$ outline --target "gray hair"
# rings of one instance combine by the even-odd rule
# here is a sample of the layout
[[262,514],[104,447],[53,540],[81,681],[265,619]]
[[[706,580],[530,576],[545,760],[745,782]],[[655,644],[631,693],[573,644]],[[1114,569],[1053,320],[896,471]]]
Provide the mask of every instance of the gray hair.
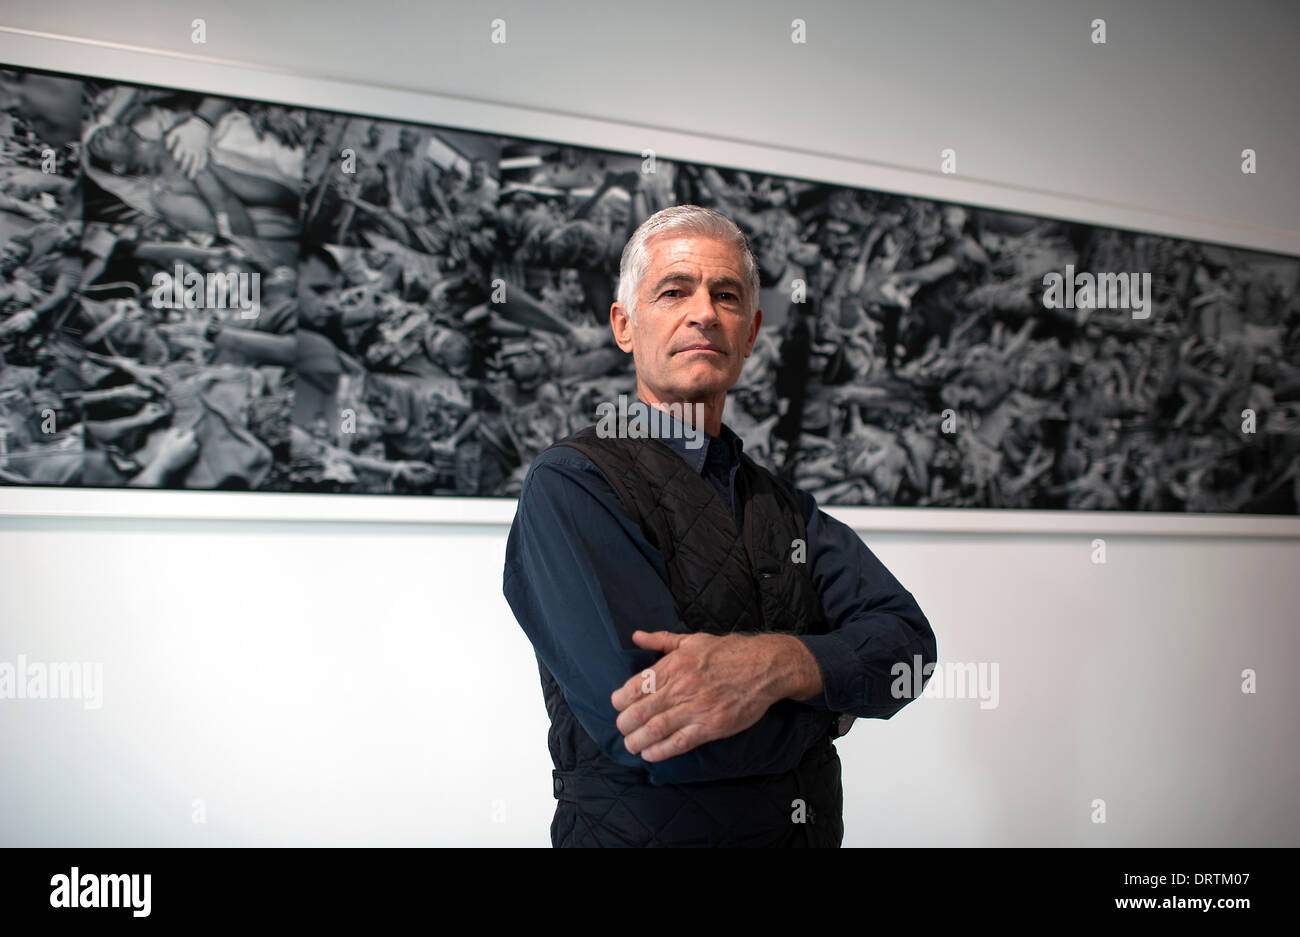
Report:
[[637,228],[622,252],[617,298],[627,311],[630,318],[634,323],[638,289],[647,272],[649,261],[648,243],[654,238],[671,235],[694,235],[718,239],[732,246],[740,255],[751,319],[758,304],[759,276],[757,263],[746,236],[733,221],[715,210],[697,205],[675,205],[660,210],[647,219]]

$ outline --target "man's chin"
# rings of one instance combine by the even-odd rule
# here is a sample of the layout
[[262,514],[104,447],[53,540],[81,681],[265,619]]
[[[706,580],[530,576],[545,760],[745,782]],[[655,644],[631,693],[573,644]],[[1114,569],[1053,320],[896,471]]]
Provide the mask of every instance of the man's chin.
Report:
[[735,382],[728,374],[721,374],[711,369],[709,373],[686,376],[675,383],[671,390],[681,399],[694,400],[706,400],[728,392]]

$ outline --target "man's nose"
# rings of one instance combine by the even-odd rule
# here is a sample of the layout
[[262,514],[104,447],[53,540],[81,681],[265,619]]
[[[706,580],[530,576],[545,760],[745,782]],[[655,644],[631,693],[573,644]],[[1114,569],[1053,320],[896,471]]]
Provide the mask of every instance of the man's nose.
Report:
[[719,320],[710,294],[706,291],[698,291],[692,299],[688,317],[692,325],[697,325],[704,328],[712,327],[717,324]]

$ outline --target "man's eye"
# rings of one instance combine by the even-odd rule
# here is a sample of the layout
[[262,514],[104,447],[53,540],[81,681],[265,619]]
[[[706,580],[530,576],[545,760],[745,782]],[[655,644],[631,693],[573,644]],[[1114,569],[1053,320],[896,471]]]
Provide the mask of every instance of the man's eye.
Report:
[[681,292],[680,290],[676,289],[672,289],[666,290],[660,296],[667,296],[671,294],[677,294]]

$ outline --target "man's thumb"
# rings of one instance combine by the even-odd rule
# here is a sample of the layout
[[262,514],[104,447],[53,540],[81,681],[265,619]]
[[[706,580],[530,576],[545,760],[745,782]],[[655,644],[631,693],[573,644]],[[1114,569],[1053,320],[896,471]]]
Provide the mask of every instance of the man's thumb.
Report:
[[666,631],[649,632],[638,630],[633,633],[632,638],[635,644],[644,649],[657,650],[663,652],[675,650],[686,636]]

